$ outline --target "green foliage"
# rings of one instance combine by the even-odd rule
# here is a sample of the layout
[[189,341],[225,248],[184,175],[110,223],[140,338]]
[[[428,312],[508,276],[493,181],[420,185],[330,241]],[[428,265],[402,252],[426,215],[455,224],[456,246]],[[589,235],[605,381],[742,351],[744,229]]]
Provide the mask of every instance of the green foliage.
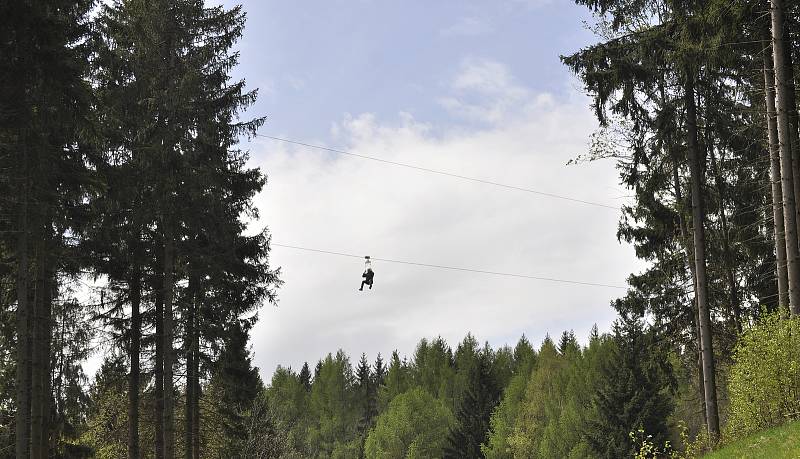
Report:
[[730,403],[726,436],[733,438],[778,425],[800,416],[800,318],[783,319],[776,313],[764,317],[754,326],[745,330],[740,338],[735,351],[734,360],[728,383],[730,398]]
[[745,437],[734,440],[720,449],[701,457],[705,459],[791,459],[800,457],[800,422],[795,421],[781,426],[753,433]]
[[307,391],[311,391],[311,376],[309,367],[307,362],[304,363],[298,376],[300,381],[300,382]]
[[[645,315],[679,351],[681,369],[702,385],[698,358],[697,301],[691,287],[695,280],[693,232],[704,229],[704,259],[707,268],[701,288],[706,291],[712,324],[701,333],[713,336],[714,351],[706,355],[706,364],[713,368],[715,356],[724,366],[742,325],[758,315],[760,306],[777,307],[775,234],[784,232],[769,222],[772,212],[763,213],[772,200],[767,186],[771,183],[766,138],[763,60],[772,50],[764,45],[770,15],[759,16],[760,1],[651,2],[634,0],[574,0],[595,14],[592,26],[599,40],[561,60],[577,75],[592,98],[596,116],[602,127],[592,142],[591,152],[582,158],[615,160],[622,185],[630,191],[631,199],[622,209],[617,238],[632,245],[638,258],[648,263],[644,269],[630,276],[628,292],[612,304],[622,314]],[[688,384],[678,408],[693,428],[703,422],[702,392]],[[687,155],[697,139],[701,174],[689,172]],[[703,215],[691,215],[691,198],[699,199]],[[689,191],[692,177],[701,182],[701,195]],[[689,114],[687,101],[696,101],[696,116]],[[797,23],[789,20],[787,28],[796,31]],[[725,407],[725,394],[721,392],[719,406]],[[796,59],[795,39],[790,47]]]
[[376,359],[373,369],[372,376],[373,374],[373,387],[377,389],[381,387],[385,383],[386,373],[387,371],[380,353],[378,353]]
[[127,456],[127,412],[126,373],[122,360],[113,356],[103,361],[91,390],[91,403],[86,428],[80,438],[80,443],[90,448],[97,459],[114,459]]
[[500,402],[491,415],[489,423],[490,427],[486,441],[481,446],[482,454],[488,458],[508,458],[512,457],[511,447],[508,441],[513,432],[520,406],[525,396],[525,390],[537,361],[537,354],[524,334],[514,348],[512,358],[513,373],[507,384],[502,384],[498,386],[504,389]]
[[245,440],[242,446],[241,454],[242,458],[265,459],[281,459],[300,458],[291,449],[288,437],[288,430],[272,408],[264,391],[255,400],[245,416]]
[[[524,398],[520,406],[513,431],[507,440],[512,452],[515,457],[525,457],[540,456],[551,457],[556,454],[549,441],[549,437],[556,432],[547,433],[548,428],[552,431],[558,421],[565,397],[566,379],[566,362],[558,352],[551,339],[547,337],[543,343],[538,355],[537,367],[528,382],[525,391]],[[575,432],[563,432],[570,435]]]
[[318,376],[313,381],[309,402],[309,412],[310,416],[306,444],[307,452],[313,457],[330,457],[336,449],[340,449],[355,436],[359,413],[355,406],[354,388],[355,382],[353,372],[348,358],[341,349],[335,356],[329,354],[322,362]]
[[248,412],[263,390],[263,384],[256,368],[251,365],[251,358],[247,349],[248,334],[240,329],[228,330],[228,335],[223,351],[214,366],[210,380],[200,401],[201,419],[206,420],[201,424],[202,436],[201,449],[211,456],[218,457],[230,457],[243,449],[246,438],[246,426]]
[[561,336],[558,346],[558,350],[561,355],[566,356],[570,354],[574,354],[580,352],[580,347],[575,336],[573,331],[564,331]]
[[[504,392],[502,400],[492,414],[488,438],[481,448],[482,454],[488,458],[537,457],[570,457],[574,458],[593,457],[584,435],[592,394],[596,389],[600,369],[611,354],[611,343],[609,337],[593,335],[587,348],[581,350],[572,334],[566,333],[565,345],[560,352],[548,336],[534,360],[535,366],[521,364],[521,372],[514,375]],[[528,340],[522,340],[518,348],[524,348]]]
[[384,385],[381,387],[379,395],[379,410],[383,411],[389,403],[392,400],[398,395],[405,392],[412,386],[413,376],[411,369],[404,361],[401,361],[398,353],[395,350],[392,354],[386,376]]
[[412,377],[415,385],[419,386],[438,398],[448,401],[448,406],[453,406],[453,379],[455,374],[452,350],[442,338],[439,337],[430,342],[423,338],[417,346],[414,356]]
[[[16,365],[13,353],[16,346],[15,313],[13,309],[14,291],[11,287],[10,278],[10,273],[0,267],[0,451],[11,451],[14,447],[15,432],[14,427],[14,415],[16,411],[15,392],[15,385]],[[0,254],[5,255],[5,252],[0,245]]]
[[525,395],[525,391],[530,375],[530,371],[514,375],[505,390],[501,402],[493,412],[490,419],[490,431],[486,442],[481,447],[482,452],[487,459],[513,458],[511,447],[508,440],[512,433],[515,425],[518,412]]
[[448,430],[456,424],[452,413],[441,401],[436,399],[421,387],[415,387],[393,399],[384,413],[380,415],[374,429],[370,431],[365,444],[365,457],[372,459],[429,458],[441,457]]
[[278,367],[273,375],[271,382],[263,397],[267,406],[261,411],[275,417],[277,424],[281,426],[286,437],[286,449],[302,453],[307,450],[305,445],[309,420],[308,408],[310,395],[300,379],[291,370]]
[[[320,361],[310,393],[305,390],[299,376],[290,370],[278,368],[264,394],[270,410],[268,426],[281,426],[284,454],[305,457],[460,457],[514,458],[539,457],[592,458],[599,456],[590,441],[590,434],[616,439],[618,430],[630,447],[627,451],[632,456],[635,451],[629,435],[634,424],[649,428],[657,426],[651,441],[663,441],[664,422],[653,422],[652,418],[669,398],[671,364],[657,343],[654,332],[635,320],[617,324],[614,337],[592,330],[587,347],[580,347],[574,334],[567,332],[561,351],[548,335],[537,354],[523,336],[514,350],[504,347],[494,353],[488,345],[480,346],[469,334],[458,347],[448,371],[447,344],[421,340],[411,364],[402,360],[397,352],[393,353],[380,393],[386,404],[379,408],[376,422],[365,437],[363,411],[369,392],[364,388],[378,381],[363,354],[354,373],[345,354],[341,351]],[[449,375],[451,385],[459,379],[459,371],[465,371],[464,386],[460,404],[454,415],[446,392],[431,394],[425,387],[439,388],[444,384],[443,375]],[[663,389],[654,395],[653,386]],[[670,410],[662,410],[665,420]]]
[[494,408],[497,404],[500,391],[493,373],[492,362],[493,355],[487,344],[479,355],[476,364],[470,372],[467,389],[456,414],[456,427],[449,432],[443,458],[482,457],[481,444],[485,442],[488,434],[490,417]]
[[362,457],[362,436],[358,436],[352,440],[345,443],[337,442],[331,454],[331,459],[358,459]]
[[523,334],[513,350],[513,362],[514,374],[528,374],[535,365],[537,354],[527,337]]
[[586,429],[586,438],[596,456],[606,458],[631,457],[637,451],[631,437],[631,432],[642,431],[650,435],[654,444],[659,445],[665,442],[669,433],[667,420],[672,410],[671,395],[674,384],[671,365],[665,352],[659,348],[654,330],[645,328],[640,320],[624,317],[615,322],[612,352],[602,369],[592,400],[593,412]]
[[651,435],[646,435],[643,429],[639,429],[638,431],[628,433],[635,452],[634,457],[636,459],[656,459],[660,458],[673,457],[670,442],[667,440],[662,448],[654,442]]
[[[509,346],[504,346],[500,348],[489,357],[491,368],[492,378],[498,388],[505,388],[514,374],[515,366],[513,350]],[[485,352],[489,350],[489,345],[485,342],[484,349]]]
[[455,374],[452,383],[452,395],[450,408],[453,413],[457,411],[467,393],[471,377],[478,364],[479,355],[481,351],[479,343],[469,332],[457,347],[454,353],[453,361]]

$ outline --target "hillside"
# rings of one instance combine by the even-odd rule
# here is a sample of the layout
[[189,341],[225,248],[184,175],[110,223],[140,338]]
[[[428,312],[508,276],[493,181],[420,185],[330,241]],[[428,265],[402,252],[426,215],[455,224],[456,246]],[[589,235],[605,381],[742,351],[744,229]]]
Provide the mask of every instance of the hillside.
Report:
[[731,443],[716,452],[706,455],[703,459],[731,459],[745,458],[752,459],[767,458],[771,459],[790,458],[800,458],[800,421],[798,421],[757,433]]

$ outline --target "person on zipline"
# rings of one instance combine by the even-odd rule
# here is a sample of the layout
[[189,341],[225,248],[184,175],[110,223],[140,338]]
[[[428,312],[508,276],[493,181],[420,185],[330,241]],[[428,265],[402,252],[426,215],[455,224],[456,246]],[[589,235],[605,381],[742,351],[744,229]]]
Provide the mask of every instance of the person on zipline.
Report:
[[363,291],[364,284],[369,285],[369,289],[372,289],[373,283],[374,273],[370,266],[368,267],[364,273],[363,272],[362,276],[364,279],[359,290]]

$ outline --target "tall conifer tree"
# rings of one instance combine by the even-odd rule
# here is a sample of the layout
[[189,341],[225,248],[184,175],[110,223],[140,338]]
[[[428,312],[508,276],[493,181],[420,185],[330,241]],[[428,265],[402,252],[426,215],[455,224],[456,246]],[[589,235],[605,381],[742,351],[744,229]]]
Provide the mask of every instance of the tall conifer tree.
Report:
[[449,433],[444,451],[443,458],[480,458],[484,457],[481,446],[487,439],[489,431],[491,413],[499,401],[500,391],[493,378],[490,359],[486,353],[481,353],[477,360],[476,365],[471,369],[465,395],[456,413],[456,425]]
[[592,402],[592,412],[585,435],[596,457],[607,458],[632,457],[636,451],[630,434],[641,429],[646,435],[651,435],[653,444],[662,445],[669,435],[668,418],[672,410],[671,392],[674,385],[672,368],[653,331],[645,328],[641,321],[623,316],[615,323],[613,340],[614,344],[612,355],[604,363]]

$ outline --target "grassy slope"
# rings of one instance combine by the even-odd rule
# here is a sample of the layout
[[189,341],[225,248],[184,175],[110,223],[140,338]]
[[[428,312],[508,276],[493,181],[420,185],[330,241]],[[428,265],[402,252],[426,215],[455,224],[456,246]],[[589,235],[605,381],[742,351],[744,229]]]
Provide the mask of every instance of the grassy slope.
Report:
[[800,422],[794,422],[785,425],[757,433],[730,443],[716,452],[703,456],[704,459],[737,459],[741,458],[764,459],[800,458]]

